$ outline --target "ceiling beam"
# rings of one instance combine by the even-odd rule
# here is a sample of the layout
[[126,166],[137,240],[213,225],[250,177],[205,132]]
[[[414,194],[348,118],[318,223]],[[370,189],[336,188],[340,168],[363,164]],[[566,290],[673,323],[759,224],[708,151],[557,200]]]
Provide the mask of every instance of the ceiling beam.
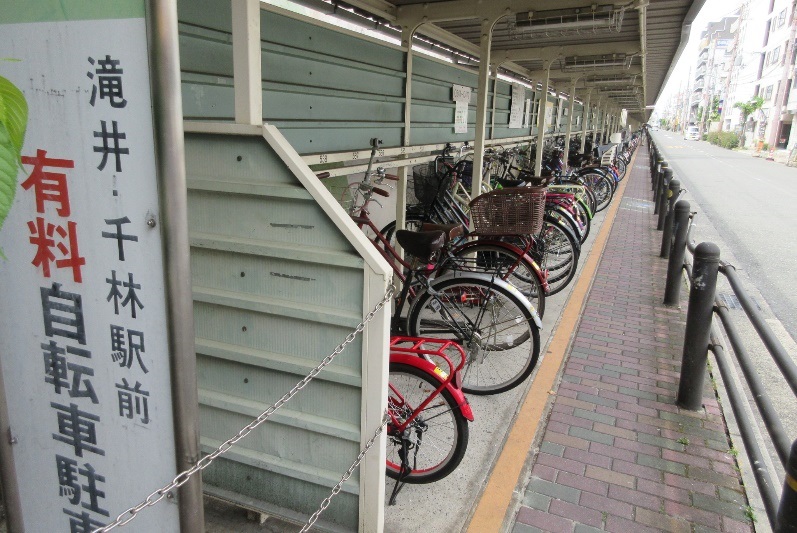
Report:
[[507,50],[498,50],[494,52],[495,60],[500,61],[550,60],[574,56],[588,56],[618,54],[633,55],[640,52],[639,41],[622,41],[613,43],[595,44],[581,44],[564,46],[530,47],[518,48]]
[[[587,70],[576,72],[571,72],[559,70],[551,70],[551,78],[558,80],[570,80],[574,78],[582,78],[582,82],[586,78],[594,76],[606,76],[627,77],[631,78],[642,74],[642,69],[638,66],[633,66],[629,68],[617,68],[605,69]],[[534,80],[539,79],[545,75],[545,71],[540,70],[528,71],[529,77]]]
[[[415,21],[433,22],[475,19],[491,19],[516,13],[581,8],[589,7],[595,4],[595,0],[491,0],[487,2],[480,0],[447,0],[439,2],[429,2],[397,6],[397,22],[403,24]],[[602,3],[622,6],[628,3],[620,0],[608,0]]]

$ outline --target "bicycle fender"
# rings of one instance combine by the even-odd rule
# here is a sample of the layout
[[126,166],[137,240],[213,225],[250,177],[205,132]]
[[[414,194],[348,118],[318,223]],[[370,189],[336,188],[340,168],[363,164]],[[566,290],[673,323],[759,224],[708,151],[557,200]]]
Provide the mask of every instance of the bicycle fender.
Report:
[[[546,282],[541,269],[534,259],[528,253],[524,253],[521,248],[513,244],[507,243],[503,241],[491,241],[490,244],[504,249],[510,252],[522,254],[532,267],[540,283],[544,285]],[[472,241],[458,247],[457,250],[467,250],[467,249],[481,244],[479,241]]]
[[517,297],[520,301],[530,312],[535,323],[540,330],[542,330],[542,323],[534,307],[528,299],[519,290],[509,283],[501,279],[488,274],[465,271],[451,271],[435,279],[431,283],[433,287],[436,282],[442,281],[454,278],[477,278],[485,281],[490,282],[507,290]]
[[451,393],[457,405],[467,420],[474,421],[474,416],[471,408],[463,392],[451,383],[454,380],[448,381],[448,375],[441,369],[429,361],[414,355],[409,354],[392,352],[390,355],[390,361],[404,364],[418,368],[432,376],[441,384],[445,384],[445,388]]

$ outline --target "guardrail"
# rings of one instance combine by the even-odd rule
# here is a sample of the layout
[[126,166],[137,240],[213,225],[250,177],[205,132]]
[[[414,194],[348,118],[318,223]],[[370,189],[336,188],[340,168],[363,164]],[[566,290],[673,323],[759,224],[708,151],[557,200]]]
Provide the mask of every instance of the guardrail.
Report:
[[[649,137],[651,177],[659,229],[663,231],[661,256],[669,258],[664,299],[666,305],[679,306],[684,270],[690,285],[681,373],[676,404],[685,409],[696,410],[702,407],[703,386],[709,351],[714,353],[740,432],[769,521],[776,533],[797,530],[797,440],[790,442],[785,430],[734,323],[730,319],[727,304],[716,296],[718,274],[724,275],[758,335],[774,360],[793,393],[797,396],[797,367],[766,321],[754,302],[742,287],[734,266],[721,260],[719,247],[707,241],[696,245],[691,239],[694,216],[689,202],[677,199],[681,186]],[[766,467],[766,450],[753,430],[757,423],[748,415],[749,400],[732,378],[730,361],[719,328],[720,324],[730,344],[772,444],[785,471],[785,481],[780,496],[777,491],[777,476]],[[693,257],[692,265],[685,260],[687,250]],[[713,321],[714,314],[720,319],[718,324]]]

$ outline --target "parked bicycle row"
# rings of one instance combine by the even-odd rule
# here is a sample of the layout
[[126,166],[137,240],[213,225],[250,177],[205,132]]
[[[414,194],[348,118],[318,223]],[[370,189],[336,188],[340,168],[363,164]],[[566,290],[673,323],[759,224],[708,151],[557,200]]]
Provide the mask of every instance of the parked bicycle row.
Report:
[[379,229],[370,215],[375,196],[387,197],[395,177],[372,165],[380,142],[373,138],[368,169],[361,180],[338,192],[338,199],[392,267],[400,285],[392,310],[388,401],[387,474],[396,480],[390,502],[394,502],[404,483],[427,483],[443,479],[458,466],[467,449],[469,423],[475,421],[465,394],[485,395],[502,393],[525,383],[539,360],[541,322],[547,297],[562,291],[575,277],[582,244],[589,234],[592,217],[609,205],[639,139],[634,138],[619,150],[616,144],[604,151],[573,156],[565,168],[561,146],[554,146],[546,153],[541,177],[532,173],[534,147],[489,150],[481,159],[484,179],[481,194],[471,199],[473,157],[447,148],[431,163],[414,167],[408,188],[405,228],[397,229],[395,221]]

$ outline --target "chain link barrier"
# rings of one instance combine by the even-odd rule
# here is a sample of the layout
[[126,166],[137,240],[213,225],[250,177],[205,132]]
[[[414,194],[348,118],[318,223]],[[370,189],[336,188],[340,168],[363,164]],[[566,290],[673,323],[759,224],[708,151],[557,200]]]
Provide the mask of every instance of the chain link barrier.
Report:
[[382,424],[377,429],[358,456],[333,489],[328,497],[323,500],[319,508],[308,520],[308,521],[300,531],[300,533],[307,533],[330,503],[332,499],[341,491],[343,485],[349,478],[380,435],[390,419],[387,409],[383,416]]
[[[364,318],[352,332],[326,357],[288,392],[235,435],[223,443],[213,452],[204,456],[191,468],[180,473],[168,484],[150,494],[147,498],[137,505],[126,510],[117,516],[115,520],[100,528],[93,530],[92,533],[105,533],[119,526],[123,526],[137,517],[139,512],[158,503],[170,494],[172,490],[179,488],[189,480],[191,476],[207,468],[216,458],[225,453],[257,427],[264,423],[268,418],[308,384],[344,350],[346,346],[355,340],[373,318],[391,299],[395,291],[394,285],[390,283],[383,298]],[[387,422],[386,414],[383,422],[375,435],[368,442],[365,450],[361,452],[356,461],[333,490],[331,495],[322,502],[322,506],[311,518],[307,528],[314,523],[335,495],[340,491],[342,486],[362,459],[367,451],[373,444]]]

